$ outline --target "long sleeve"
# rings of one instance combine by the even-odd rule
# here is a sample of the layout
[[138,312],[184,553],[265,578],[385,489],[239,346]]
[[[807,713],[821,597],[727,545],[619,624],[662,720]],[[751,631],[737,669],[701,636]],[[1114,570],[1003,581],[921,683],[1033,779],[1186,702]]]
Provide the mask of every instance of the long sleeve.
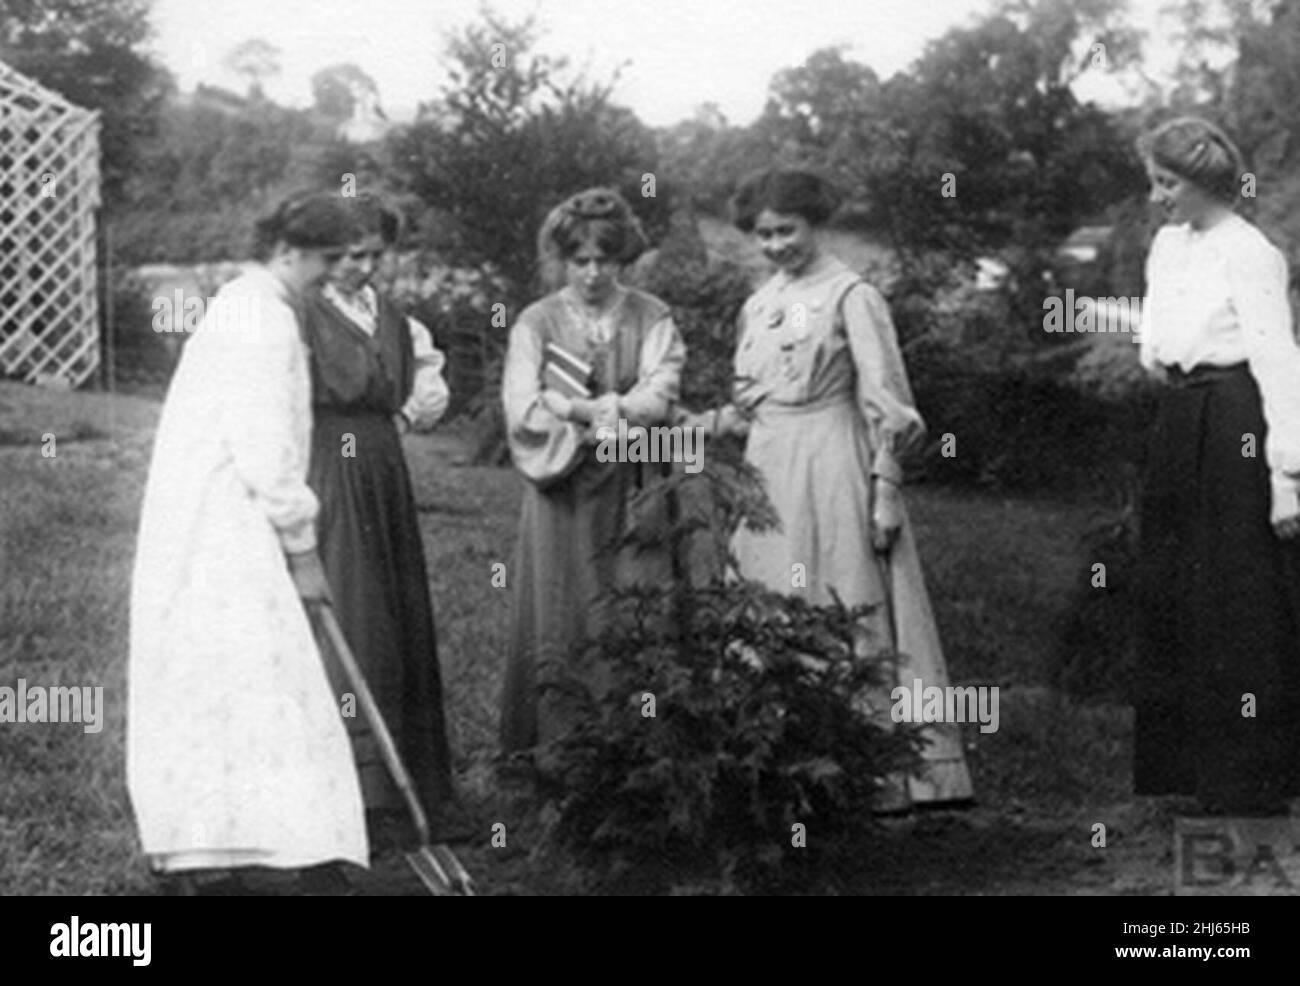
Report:
[[643,340],[639,356],[637,383],[618,399],[618,411],[632,425],[653,425],[667,420],[673,404],[677,401],[680,389],[680,379],[686,356],[685,346],[671,317],[665,317],[654,323],[647,332]]
[[925,436],[925,424],[916,408],[887,304],[875,288],[864,283],[849,290],[841,303],[844,324],[856,370],[858,401],[867,422],[874,455],[870,474],[898,483],[904,478],[900,459]]
[[505,363],[502,391],[508,441],[514,464],[527,479],[541,486],[563,478],[577,466],[583,453],[582,428],[553,414],[541,400],[540,374],[543,358],[538,334],[525,311],[511,329]]
[[1159,269],[1162,237],[1158,234],[1152,241],[1145,263],[1145,280],[1147,295],[1146,303],[1142,307],[1138,339],[1140,365],[1151,374],[1158,374],[1158,365],[1155,356],[1155,335],[1159,321],[1156,315],[1155,307],[1159,302],[1156,292],[1159,284]]
[[216,375],[225,380],[230,395],[223,405],[219,424],[224,444],[232,458],[236,474],[249,491],[255,503],[277,531],[284,549],[293,553],[311,550],[316,544],[314,523],[320,504],[307,483],[311,421],[310,390],[306,358],[294,314],[288,306],[269,296],[254,296],[252,310],[261,312],[251,331],[234,333],[217,332],[211,341],[220,352],[224,371]]
[[434,346],[431,333],[423,324],[412,318],[407,318],[408,325],[412,341],[415,366],[414,379],[411,393],[402,410],[416,431],[426,430],[433,427],[446,412],[450,399],[450,393],[444,377],[445,355]]
[[1234,252],[1228,259],[1228,282],[1250,368],[1260,390],[1267,429],[1264,450],[1272,474],[1275,502],[1288,498],[1293,503],[1300,488],[1300,350],[1293,335],[1292,316],[1287,290],[1288,282],[1286,259],[1276,248]]

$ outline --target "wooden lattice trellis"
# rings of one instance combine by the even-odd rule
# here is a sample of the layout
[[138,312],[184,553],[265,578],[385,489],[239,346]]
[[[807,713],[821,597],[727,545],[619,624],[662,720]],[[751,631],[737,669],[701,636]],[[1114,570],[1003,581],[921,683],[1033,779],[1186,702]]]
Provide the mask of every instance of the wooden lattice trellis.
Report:
[[96,210],[99,204],[98,114],[76,106],[0,63],[0,376],[16,377],[31,382],[53,377],[79,386],[94,374],[100,361],[95,248]]

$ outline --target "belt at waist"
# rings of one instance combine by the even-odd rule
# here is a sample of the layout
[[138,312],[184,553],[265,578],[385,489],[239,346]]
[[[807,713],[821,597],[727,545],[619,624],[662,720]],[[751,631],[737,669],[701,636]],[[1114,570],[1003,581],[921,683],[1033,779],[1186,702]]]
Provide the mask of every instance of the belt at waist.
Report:
[[841,407],[852,407],[855,398],[852,390],[845,390],[815,400],[797,404],[779,403],[770,399],[764,401],[755,408],[756,417],[761,420],[776,417],[799,417]]
[[1248,375],[1249,368],[1246,361],[1226,366],[1203,364],[1195,366],[1191,371],[1185,371],[1176,366],[1166,366],[1167,382],[1175,386],[1200,386]]

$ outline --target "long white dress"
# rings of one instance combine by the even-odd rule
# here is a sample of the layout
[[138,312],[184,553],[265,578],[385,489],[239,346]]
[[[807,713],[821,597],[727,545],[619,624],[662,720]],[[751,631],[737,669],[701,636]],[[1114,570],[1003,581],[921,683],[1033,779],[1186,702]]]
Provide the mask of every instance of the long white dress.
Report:
[[216,297],[228,319],[209,313],[186,346],[163,408],[144,499],[132,585],[126,776],[144,850],[161,870],[254,865],[301,867],[336,859],[368,865],[368,849],[360,790],[337,698],[331,692],[311,629],[287,567],[284,553],[314,547],[317,501],[306,482],[310,444],[310,385],[305,351],[286,288],[265,269],[257,269],[224,286]]

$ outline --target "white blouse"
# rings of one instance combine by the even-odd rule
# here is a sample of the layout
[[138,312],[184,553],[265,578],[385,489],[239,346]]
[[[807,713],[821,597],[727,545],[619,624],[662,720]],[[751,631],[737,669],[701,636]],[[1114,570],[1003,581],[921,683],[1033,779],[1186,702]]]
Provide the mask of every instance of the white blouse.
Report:
[[[449,389],[443,375],[446,360],[444,354],[434,346],[432,336],[427,327],[413,318],[408,317],[407,322],[413,345],[415,368],[411,394],[402,410],[414,430],[420,431],[432,428],[446,412],[450,399]],[[366,284],[352,300],[347,298],[330,283],[322,287],[322,295],[355,324],[372,337],[377,330],[378,298],[372,286]]]
[[1284,500],[1293,505],[1300,488],[1300,351],[1293,333],[1286,257],[1251,224],[1234,213],[1212,228],[1198,231],[1185,224],[1163,226],[1153,241],[1146,265],[1147,289],[1140,338],[1140,360],[1147,369],[1176,366],[1187,372],[1198,366],[1224,366],[1246,362],[1259,388],[1267,430],[1263,449],[1272,474],[1275,506]]

